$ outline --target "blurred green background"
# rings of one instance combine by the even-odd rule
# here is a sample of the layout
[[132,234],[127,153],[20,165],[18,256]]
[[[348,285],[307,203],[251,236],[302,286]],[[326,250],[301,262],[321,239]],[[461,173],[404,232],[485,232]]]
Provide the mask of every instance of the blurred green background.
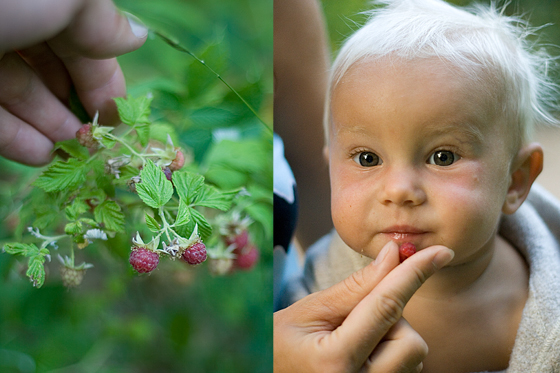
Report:
[[[135,275],[128,263],[131,235],[116,236],[107,246],[93,245],[77,255],[96,266],[89,270],[81,286],[69,291],[61,285],[56,257],[47,267],[47,280],[41,289],[33,288],[25,276],[26,261],[0,252],[0,372],[270,372],[272,368],[272,220],[272,144],[270,132],[236,96],[206,68],[188,55],[177,51],[152,34],[142,48],[120,58],[130,94],[135,97],[151,92],[154,96],[152,114],[153,120],[176,128],[179,144],[193,151],[198,169],[208,181],[226,189],[246,186],[254,202],[245,210],[255,222],[249,227],[251,238],[260,249],[261,261],[252,271],[239,271],[224,277],[213,277],[205,267],[189,267],[180,262],[162,261],[156,271],[149,276]],[[193,52],[215,70],[249,102],[270,127],[272,118],[272,1],[254,0],[225,1],[221,0],[116,0],[119,7],[137,16],[153,29],[165,33]],[[18,211],[38,170],[0,159],[0,244],[20,239],[24,226],[19,222]]]

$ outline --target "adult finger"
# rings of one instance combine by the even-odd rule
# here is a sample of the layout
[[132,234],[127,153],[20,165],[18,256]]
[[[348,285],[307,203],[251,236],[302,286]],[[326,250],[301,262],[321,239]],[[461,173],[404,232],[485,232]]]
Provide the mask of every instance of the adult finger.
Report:
[[375,260],[367,266],[354,273],[343,281],[327,289],[313,294],[300,304],[310,311],[302,313],[312,321],[319,318],[329,323],[335,327],[339,326],[350,313],[375,287],[389,272],[399,264],[398,255],[398,245],[394,242],[390,241],[382,249]]
[[362,370],[366,372],[393,372],[405,373],[421,371],[422,363],[428,353],[428,347],[426,343],[422,338],[408,323],[404,318],[400,318],[395,325],[389,329],[388,333],[384,337],[381,343],[376,346],[373,352],[366,361]]
[[0,154],[6,158],[22,163],[34,166],[40,166],[49,162],[53,158],[51,153],[53,146],[53,142],[40,132],[22,120],[0,107]]
[[52,38],[49,42],[56,54],[63,58],[71,58],[77,56],[82,56],[95,59],[105,59],[115,57],[137,49],[146,41],[148,30],[139,19],[131,15],[122,13],[118,11],[111,0],[85,0],[83,6],[76,14],[71,23],[59,34]]
[[[384,277],[374,289],[356,306],[344,321],[341,326],[327,337],[333,340],[326,342],[341,345],[352,344],[356,346],[351,359],[358,362],[366,359],[393,325],[401,318],[403,310],[407,302],[425,281],[439,269],[450,262],[454,255],[453,251],[443,246],[433,246],[421,250],[398,266]],[[393,251],[388,254],[389,259],[395,260],[398,252]]]
[[24,60],[35,72],[48,88],[60,101],[66,105],[68,104],[72,82],[66,68],[60,59],[53,52],[46,42],[42,42],[28,48],[18,50],[18,53]]
[[68,139],[74,137],[76,132],[81,126],[80,122],[53,94],[44,84],[33,71],[17,53],[7,53],[0,61],[0,105],[15,116],[28,123],[35,128],[53,142]]
[[60,34],[60,44],[66,44],[70,52],[91,53],[90,57],[103,58],[113,57],[136,49],[142,45],[147,35],[147,30],[137,18],[125,16],[117,11],[111,0],[43,0],[38,2],[33,0],[4,1],[0,15],[0,51],[25,48],[54,37]]
[[102,60],[97,60],[80,57],[81,58],[62,59],[69,73],[78,96],[84,107],[91,117],[99,110],[99,122],[105,125],[118,123],[118,115],[115,104],[113,100],[114,97],[124,97],[126,94],[126,89],[125,80],[120,66],[115,58]]

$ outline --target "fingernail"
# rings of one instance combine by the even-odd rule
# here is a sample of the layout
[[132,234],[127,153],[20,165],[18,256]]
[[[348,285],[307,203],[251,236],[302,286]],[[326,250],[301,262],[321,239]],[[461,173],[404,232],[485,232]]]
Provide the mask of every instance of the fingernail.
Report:
[[379,263],[383,261],[387,255],[391,247],[392,246],[396,245],[393,241],[390,242],[384,246],[377,256],[375,260],[376,263]]
[[127,18],[133,33],[137,38],[144,38],[146,37],[148,33],[148,29],[144,23],[138,18],[135,16],[127,12],[123,12]]
[[454,251],[453,251],[449,249],[442,249],[441,251],[437,253],[433,260],[433,262],[434,266],[438,269],[440,269],[451,261],[454,257]]

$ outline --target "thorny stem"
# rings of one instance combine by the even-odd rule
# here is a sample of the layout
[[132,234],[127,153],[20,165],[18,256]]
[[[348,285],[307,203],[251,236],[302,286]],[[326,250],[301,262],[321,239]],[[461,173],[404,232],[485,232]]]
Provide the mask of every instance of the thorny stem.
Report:
[[204,66],[211,72],[237,96],[255,116],[264,126],[270,134],[272,134],[272,130],[269,126],[259,115],[256,111],[243,97],[214,70],[202,60],[189,50],[185,48],[175,41],[155,30],[154,33],[170,46],[179,51],[188,54]]

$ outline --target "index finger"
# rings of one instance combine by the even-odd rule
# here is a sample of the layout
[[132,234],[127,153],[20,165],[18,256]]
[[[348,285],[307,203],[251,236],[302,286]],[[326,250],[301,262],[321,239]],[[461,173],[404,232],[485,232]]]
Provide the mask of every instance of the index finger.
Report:
[[413,295],[427,279],[439,269],[451,261],[454,255],[453,251],[443,246],[433,246],[420,251],[395,268],[382,279],[378,284],[350,313],[339,328],[338,328],[329,336],[337,341],[341,345],[355,345],[354,356],[357,361],[365,361],[371,352],[378,344],[391,327],[401,318],[404,307]]

